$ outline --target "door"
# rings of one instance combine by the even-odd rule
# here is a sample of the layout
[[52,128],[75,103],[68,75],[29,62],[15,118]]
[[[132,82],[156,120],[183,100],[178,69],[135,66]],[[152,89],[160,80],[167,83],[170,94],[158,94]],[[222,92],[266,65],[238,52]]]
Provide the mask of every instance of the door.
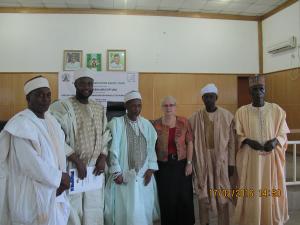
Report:
[[251,102],[251,97],[249,93],[249,86],[248,77],[238,77],[238,108],[244,105],[250,104]]

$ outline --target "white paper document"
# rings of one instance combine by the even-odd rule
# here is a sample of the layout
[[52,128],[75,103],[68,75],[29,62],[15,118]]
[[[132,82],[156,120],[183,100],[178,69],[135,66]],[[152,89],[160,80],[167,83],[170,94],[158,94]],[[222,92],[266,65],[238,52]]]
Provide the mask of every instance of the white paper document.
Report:
[[77,169],[70,169],[69,174],[71,179],[70,185],[69,194],[74,194],[78,193],[83,192],[94,190],[101,189],[104,184],[105,180],[103,172],[101,175],[97,176],[96,177],[93,173],[94,167],[87,167],[87,174],[86,178],[82,180],[80,178],[79,180]]

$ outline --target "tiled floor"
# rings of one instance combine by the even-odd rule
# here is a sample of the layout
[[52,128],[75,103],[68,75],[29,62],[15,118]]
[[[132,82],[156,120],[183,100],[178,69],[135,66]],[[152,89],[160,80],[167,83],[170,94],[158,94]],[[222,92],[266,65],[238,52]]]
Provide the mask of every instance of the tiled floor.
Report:
[[286,225],[299,225],[300,223],[300,210],[295,211],[289,213],[290,218],[288,222],[287,221]]

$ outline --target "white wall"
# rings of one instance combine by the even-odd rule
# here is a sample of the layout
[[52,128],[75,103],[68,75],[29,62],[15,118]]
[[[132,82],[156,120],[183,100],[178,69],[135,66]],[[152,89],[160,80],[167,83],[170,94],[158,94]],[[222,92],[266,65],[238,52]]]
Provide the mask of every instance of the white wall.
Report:
[[264,73],[272,72],[292,68],[299,67],[300,65],[299,47],[295,49],[276,54],[274,55],[267,53],[267,47],[274,44],[287,40],[290,36],[296,36],[297,38],[298,46],[300,43],[300,4],[298,0],[297,2],[285,9],[277,13],[263,21],[263,37]]
[[258,45],[257,22],[249,21],[205,19],[170,17],[109,15],[43,14],[0,14],[0,72],[56,72],[62,70],[63,50],[68,49],[83,50],[84,54],[98,52],[102,53],[103,62],[102,69],[106,71],[106,49],[127,49],[127,70],[142,72],[198,72],[221,73],[258,73]]

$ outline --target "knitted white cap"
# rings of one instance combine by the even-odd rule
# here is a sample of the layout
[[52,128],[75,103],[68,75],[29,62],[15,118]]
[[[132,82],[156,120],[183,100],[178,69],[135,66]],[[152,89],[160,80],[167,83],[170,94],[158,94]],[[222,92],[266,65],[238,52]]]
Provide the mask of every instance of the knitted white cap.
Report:
[[125,103],[130,100],[135,99],[142,99],[141,94],[137,91],[131,91],[129,92],[124,95],[124,101]]
[[94,72],[91,70],[87,68],[81,68],[79,69],[75,71],[74,71],[73,75],[74,81],[75,81],[80,78],[84,77],[88,77],[94,80]]
[[50,87],[49,83],[47,79],[41,76],[39,76],[30,80],[24,84],[24,91],[25,95],[27,95],[32,91],[39,88],[45,87],[50,88]]
[[211,83],[209,84],[208,84],[204,87],[201,89],[201,95],[203,96],[205,94],[209,93],[213,93],[218,94],[218,90],[216,86],[214,85],[216,84]]

